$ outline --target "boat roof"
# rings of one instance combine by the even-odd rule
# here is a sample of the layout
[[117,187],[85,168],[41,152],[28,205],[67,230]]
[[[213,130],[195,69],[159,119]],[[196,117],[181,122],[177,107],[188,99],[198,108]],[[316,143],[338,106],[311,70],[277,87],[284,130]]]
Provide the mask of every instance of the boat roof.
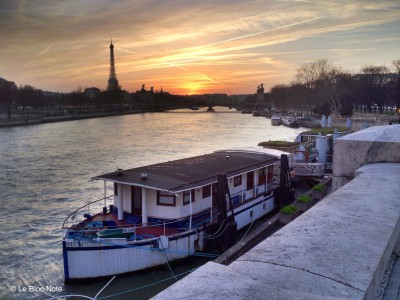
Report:
[[[225,174],[229,177],[238,175],[276,162],[280,160],[280,154],[288,154],[285,152],[257,147],[242,149],[223,150],[204,155],[197,156],[161,163],[130,169],[117,171],[110,173],[93,177],[93,179],[109,181],[128,185],[137,186],[159,190],[168,191],[174,193],[204,186],[216,182],[218,174]],[[145,173],[145,179],[141,176]]]

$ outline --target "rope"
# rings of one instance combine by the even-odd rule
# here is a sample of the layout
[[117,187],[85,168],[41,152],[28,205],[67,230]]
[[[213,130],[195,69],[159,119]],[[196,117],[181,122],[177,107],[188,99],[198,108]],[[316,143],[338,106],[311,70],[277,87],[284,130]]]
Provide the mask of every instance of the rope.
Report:
[[205,239],[209,239],[210,240],[219,238],[226,230],[229,225],[229,223],[227,223],[223,230],[217,235],[215,235],[222,227],[223,223],[226,221],[224,219],[224,222],[223,221],[219,230],[217,230],[217,232],[212,235],[206,236],[203,234],[203,238]]
[[158,238],[160,245],[161,243],[162,249],[164,251],[162,251],[166,260],[166,263],[167,267],[174,277],[176,281],[177,279],[177,278],[170,265],[169,266],[169,261],[167,255],[163,244],[161,240],[161,238]]
[[60,295],[50,298],[46,299],[49,300],[65,299],[65,297],[79,297],[88,299],[93,300],[99,300],[106,299],[119,296],[125,294],[135,291],[153,286],[173,279],[177,280],[177,278],[188,274],[196,270],[198,268],[194,268],[190,270],[173,276],[172,276],[162,280],[145,285],[135,288],[127,290],[117,293],[105,296],[98,298],[97,297],[113,280],[116,276],[115,276],[98,292],[94,298],[89,296],[83,295],[74,294],[66,295]]
[[[212,234],[209,235],[203,232],[201,235],[203,238],[208,239],[214,239],[214,236],[216,236],[220,230],[221,230],[223,226],[226,221],[225,218],[221,223],[221,224],[217,231]],[[224,230],[227,228],[225,227],[223,230]]]
[[125,294],[142,289],[146,288],[165,282],[169,280],[176,279],[176,277],[180,277],[190,273],[196,270],[198,268],[195,268],[190,270],[179,274],[174,277],[172,276],[170,277],[156,282],[146,285],[131,289],[117,293],[99,298],[97,299],[99,300],[106,299],[119,296]]
[[241,242],[246,236],[252,226],[255,221],[255,219],[253,219],[252,223],[251,223],[246,232],[240,241]]
[[93,299],[96,300],[99,294],[116,278],[116,276],[114,276],[101,290],[97,293]]

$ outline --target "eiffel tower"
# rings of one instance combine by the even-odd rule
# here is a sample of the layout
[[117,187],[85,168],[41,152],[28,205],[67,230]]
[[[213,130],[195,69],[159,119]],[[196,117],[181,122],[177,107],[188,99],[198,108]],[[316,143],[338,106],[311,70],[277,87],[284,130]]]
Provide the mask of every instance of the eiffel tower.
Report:
[[108,91],[112,91],[119,90],[120,88],[117,78],[115,69],[114,56],[114,47],[111,39],[110,50],[110,70],[107,88]]

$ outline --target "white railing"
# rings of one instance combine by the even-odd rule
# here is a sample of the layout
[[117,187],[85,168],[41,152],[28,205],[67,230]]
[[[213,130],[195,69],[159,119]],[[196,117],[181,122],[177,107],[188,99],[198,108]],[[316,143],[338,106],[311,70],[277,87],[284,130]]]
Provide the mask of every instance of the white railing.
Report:
[[[194,224],[188,227],[187,224],[189,224],[190,216],[178,219],[167,221],[161,221],[152,223],[142,224],[131,224],[107,227],[108,226],[102,226],[97,228],[84,226],[79,226],[76,224],[72,225],[72,227],[67,227],[68,220],[81,211],[81,210],[94,203],[104,200],[104,198],[92,202],[81,207],[76,210],[67,217],[63,224],[63,229],[68,229],[68,232],[73,234],[75,237],[90,238],[97,238],[100,232],[104,230],[111,229],[123,229],[123,233],[131,229],[133,236],[133,240],[139,239],[138,234],[138,229],[145,228],[154,228],[156,227],[164,229],[162,231],[163,235],[166,235],[168,226],[172,226],[177,229],[181,229],[186,231],[191,230],[196,230],[198,225]],[[203,224],[206,221],[213,221],[211,220],[206,220],[209,215],[208,210],[194,216]],[[146,236],[146,239],[154,239],[159,237],[155,235],[147,234],[145,230],[141,234]],[[213,218],[217,218],[219,213],[213,212]],[[183,225],[180,227],[175,225],[179,223]]]
[[274,176],[264,184],[256,185],[249,189],[240,191],[236,193],[231,195],[231,196],[234,206],[241,204],[248,200],[252,199],[278,187],[278,176]]
[[86,210],[87,213],[90,213],[90,205],[97,203],[101,201],[109,201],[110,198],[114,197],[114,195],[113,195],[93,201],[82,206],[77,209],[68,215],[66,219],[64,221],[62,227],[64,229],[66,229],[72,226],[77,224],[75,219],[78,214],[83,212],[83,210]]

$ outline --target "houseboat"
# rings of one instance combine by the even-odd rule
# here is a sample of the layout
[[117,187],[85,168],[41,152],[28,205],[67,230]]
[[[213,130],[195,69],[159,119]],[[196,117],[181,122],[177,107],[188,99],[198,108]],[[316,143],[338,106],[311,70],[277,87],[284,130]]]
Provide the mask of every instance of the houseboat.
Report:
[[281,117],[281,123],[286,126],[293,128],[297,128],[300,127],[299,123],[293,115],[285,115]]
[[279,115],[272,115],[271,118],[271,124],[275,126],[280,125],[281,123],[281,116]]
[[333,147],[333,143],[335,139],[346,135],[352,132],[350,129],[342,128],[343,129],[325,128],[314,128],[314,129],[300,133],[295,139],[295,142],[301,143],[302,147],[299,152],[304,152],[307,155],[303,156],[299,153],[295,157],[295,161],[300,161],[304,159],[308,162],[315,162],[324,164],[324,170],[331,171],[332,169]]
[[[141,270],[160,265],[205,251],[207,242],[224,234],[228,225],[227,219],[234,219],[236,230],[240,229],[273,210],[275,206],[274,191],[278,186],[276,173],[280,160],[281,151],[256,147],[247,149],[223,150],[204,155],[125,170],[119,169],[114,172],[93,177],[92,179],[104,181],[104,195],[100,200],[90,203],[90,208],[97,207],[97,211],[91,213],[88,209],[89,205],[85,205],[69,215],[64,222],[63,253],[65,281],[102,277]],[[226,194],[221,195],[220,186],[226,186]],[[225,185],[221,185],[221,175],[225,180]],[[84,215],[81,220],[76,217]]]

